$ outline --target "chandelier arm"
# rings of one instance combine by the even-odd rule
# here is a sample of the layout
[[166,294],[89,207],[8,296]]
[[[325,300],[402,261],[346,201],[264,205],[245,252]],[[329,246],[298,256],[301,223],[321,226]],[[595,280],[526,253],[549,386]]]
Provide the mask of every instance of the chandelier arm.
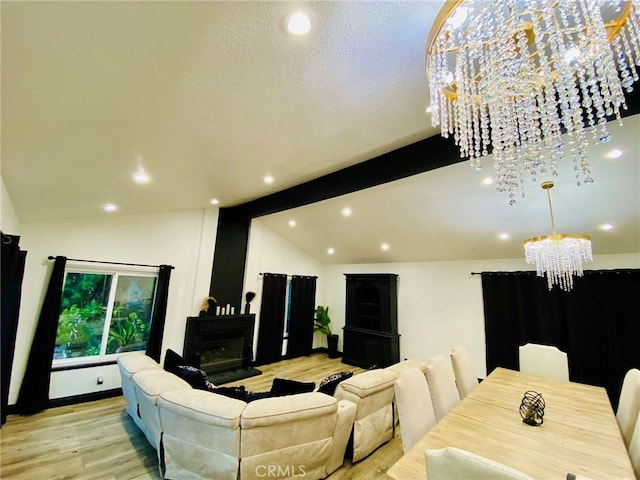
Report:
[[617,19],[611,21],[605,24],[605,28],[609,30],[608,39],[610,43],[613,39],[613,38],[617,36],[620,31],[626,24],[631,11],[632,3],[634,2],[628,2],[625,6],[623,10]]

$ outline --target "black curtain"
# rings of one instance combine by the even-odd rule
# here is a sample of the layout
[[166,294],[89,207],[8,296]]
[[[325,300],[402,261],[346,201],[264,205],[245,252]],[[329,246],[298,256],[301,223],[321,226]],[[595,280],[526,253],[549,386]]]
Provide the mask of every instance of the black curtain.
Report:
[[171,272],[174,267],[169,265],[160,265],[159,270],[156,291],[150,324],[149,337],[147,343],[146,355],[152,358],[160,363],[161,352],[166,316],[168,294]]
[[260,313],[256,361],[256,365],[266,364],[278,361],[282,358],[282,350],[287,280],[287,276],[283,274],[264,273],[263,276],[263,284]]
[[67,258],[62,256],[57,256],[53,268],[43,303],[29,354],[28,361],[15,409],[22,414],[34,414],[48,407],[51,369],[62,296],[62,292]]
[[14,354],[24,269],[26,257],[26,252],[21,250],[19,246],[19,236],[9,235],[1,233],[1,257],[0,261],[1,273],[0,282],[1,316],[0,349],[1,385],[1,405],[0,409],[1,421],[0,425],[6,424],[9,388]]
[[289,324],[287,348],[287,357],[292,358],[310,354],[312,350],[316,287],[316,277],[302,276],[293,276],[291,282],[291,294],[289,314]]
[[586,271],[583,277],[575,277],[573,291],[565,292],[556,287],[549,292],[545,278],[539,277],[533,272],[482,272],[482,280],[486,341],[486,359],[488,372],[499,366],[514,369],[519,369],[518,346],[527,343],[536,343],[556,346],[568,355],[570,380],[605,387],[613,406],[617,407],[623,377],[629,368],[640,368],[640,304],[636,301],[640,287],[640,269],[613,270]]

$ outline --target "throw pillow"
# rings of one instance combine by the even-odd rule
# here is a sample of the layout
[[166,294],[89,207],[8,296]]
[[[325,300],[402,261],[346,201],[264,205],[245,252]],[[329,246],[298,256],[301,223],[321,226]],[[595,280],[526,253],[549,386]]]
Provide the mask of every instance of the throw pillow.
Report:
[[187,382],[193,389],[207,390],[211,390],[216,388],[214,384],[210,382],[208,376],[204,370],[194,367],[186,365],[181,365],[176,367],[173,373]]
[[232,398],[244,401],[247,401],[247,394],[252,392],[247,392],[244,386],[240,386],[236,387],[215,387],[209,391]]
[[175,369],[179,366],[188,364],[187,363],[184,358],[179,354],[171,349],[167,349],[165,356],[163,367],[167,371],[173,373]]
[[318,388],[318,392],[324,393],[332,397],[339,383],[353,376],[353,371],[343,371],[332,374],[321,381]]
[[256,392],[247,391],[246,396],[244,401],[248,403],[257,400],[265,398],[270,398],[275,396],[277,396],[270,392]]
[[301,382],[293,380],[278,378],[274,378],[270,392],[278,396],[302,393],[313,392],[315,388],[315,382]]

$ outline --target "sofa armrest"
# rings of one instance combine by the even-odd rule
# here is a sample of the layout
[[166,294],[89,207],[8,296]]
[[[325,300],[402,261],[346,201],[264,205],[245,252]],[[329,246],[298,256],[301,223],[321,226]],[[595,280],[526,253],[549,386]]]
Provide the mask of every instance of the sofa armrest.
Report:
[[346,450],[355,418],[356,415],[357,405],[349,400],[340,400],[338,404],[338,412],[336,426],[334,434],[332,448],[326,466],[327,474],[331,474],[336,470],[343,465]]

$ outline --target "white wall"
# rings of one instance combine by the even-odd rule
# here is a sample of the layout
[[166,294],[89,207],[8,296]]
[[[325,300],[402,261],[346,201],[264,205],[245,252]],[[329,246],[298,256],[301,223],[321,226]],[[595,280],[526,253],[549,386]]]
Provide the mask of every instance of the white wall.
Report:
[[[471,275],[471,272],[532,270],[523,259],[382,264],[352,265],[334,265],[326,267],[323,282],[328,287],[327,304],[331,306],[333,328],[336,333],[340,333],[345,321],[345,273],[398,273],[398,326],[400,335],[400,358],[416,358],[426,361],[434,355],[448,355],[452,346],[463,345],[470,350],[478,376],[486,376],[484,321],[481,280],[480,275]],[[636,254],[597,256],[588,269],[640,268],[640,256]],[[342,334],[338,348],[342,349]]]
[[[24,372],[43,296],[46,289],[52,263],[46,259],[50,255],[62,255],[70,258],[158,265],[169,264],[174,266],[171,276],[162,353],[169,347],[181,353],[187,316],[198,314],[202,299],[208,295],[218,215],[218,208],[154,214],[126,215],[106,215],[89,219],[23,223],[20,229],[21,247],[27,254],[13,370],[11,380],[9,403],[15,404]],[[56,372],[52,374],[50,398],[58,398],[120,387],[119,374],[115,366]],[[97,386],[97,375],[104,375],[104,384]]]
[[20,230],[19,221],[14,208],[13,204],[5,186],[4,182],[0,177],[0,230],[7,234],[18,235]]
[[[251,304],[251,312],[256,314],[256,325],[254,335],[254,359],[256,354],[262,287],[262,278],[259,273],[278,273],[292,275],[317,276],[316,297],[316,305],[323,305],[325,300],[324,293],[324,265],[317,261],[308,254],[263,225],[259,219],[254,219],[251,224],[245,269],[244,292],[252,291],[256,293],[256,297]],[[313,347],[326,346],[326,341],[321,334],[315,334]]]

